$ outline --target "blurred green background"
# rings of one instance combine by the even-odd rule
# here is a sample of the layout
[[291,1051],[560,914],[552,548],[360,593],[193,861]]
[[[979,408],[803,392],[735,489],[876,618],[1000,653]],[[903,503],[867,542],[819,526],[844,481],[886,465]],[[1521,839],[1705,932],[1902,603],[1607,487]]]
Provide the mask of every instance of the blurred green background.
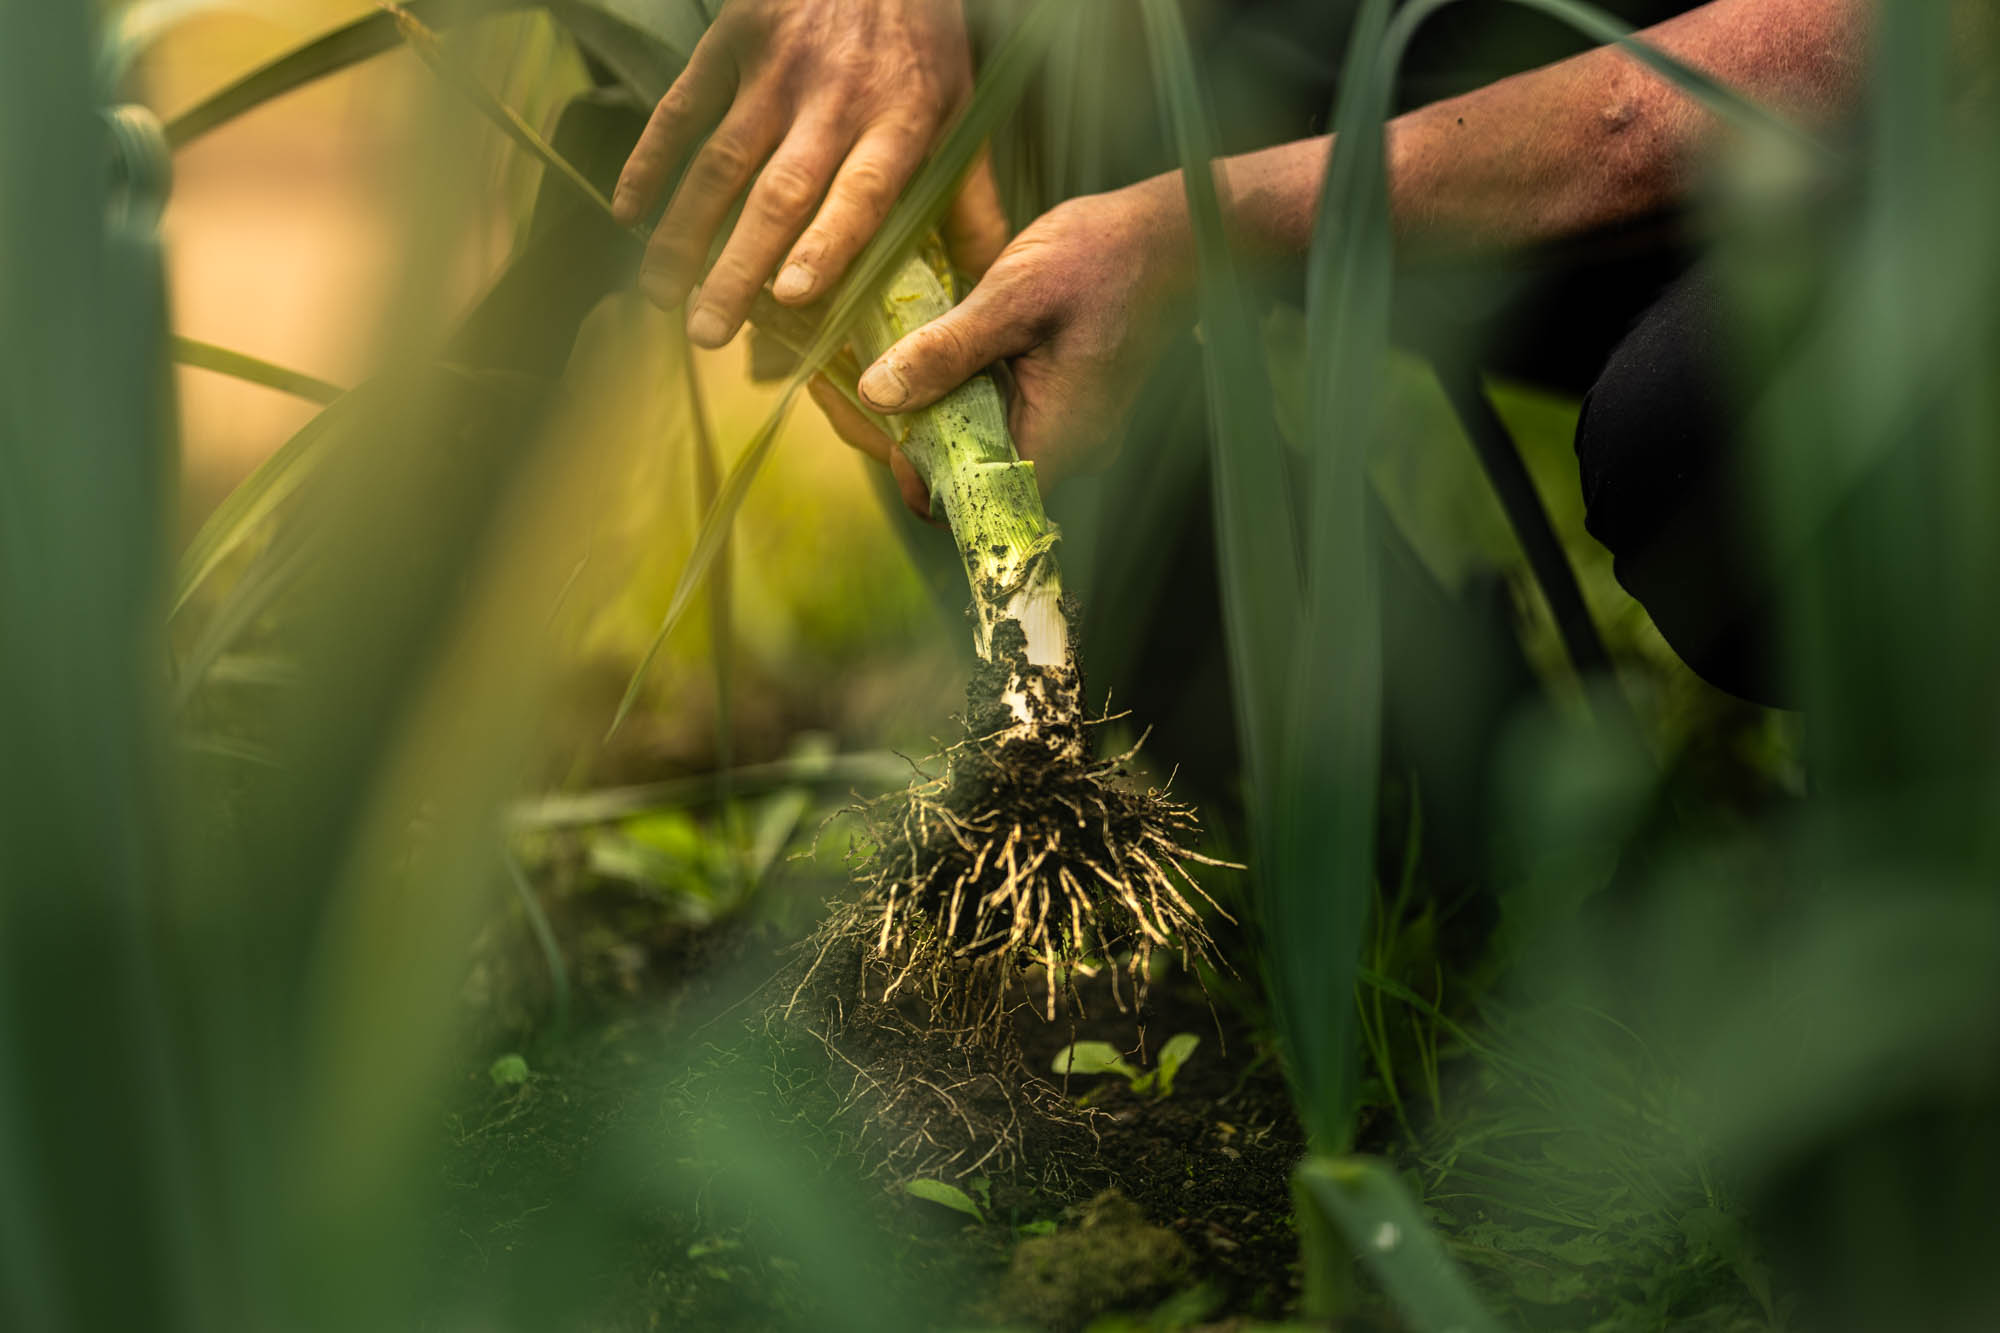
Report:
[[[848,804],[898,785],[954,731],[968,649],[951,551],[806,409],[791,409],[689,617],[650,666],[631,720],[605,733],[668,608],[722,478],[786,403],[740,342],[707,354],[629,291],[630,242],[363,4],[9,4],[0,11],[0,1049],[0,1323],[11,1329],[1175,1327],[1879,1329],[1993,1326],[1995,867],[2000,248],[1993,26],[1976,6],[1885,6],[1867,110],[1827,164],[1748,119],[1682,221],[1727,282],[1760,512],[1787,574],[1785,640],[1803,712],[1776,713],[1721,694],[1681,665],[1582,528],[1572,395],[1495,374],[1481,381],[1561,541],[1616,671],[1582,675],[1435,370],[1401,335],[1420,301],[1473,302],[1517,272],[1396,277],[1385,237],[1359,225],[1319,243],[1303,271],[1244,272],[1206,245],[1202,334],[1168,350],[1111,471],[1053,499],[1083,628],[1107,748],[1149,734],[1137,771],[1202,806],[1215,873],[1228,969],[1162,974],[1144,1016],[1101,1003],[1063,1032],[1024,1031],[1038,1071],[1067,1042],[1202,1037],[1167,1090],[1109,1073],[1058,1089],[1103,1111],[1090,1155],[907,1181],[868,1160],[823,1051],[764,1018],[792,945],[847,893]],[[980,93],[1012,212],[1340,121],[1358,154],[1379,114],[1583,47],[1575,5],[1464,4],[1425,32],[1399,85],[1342,55],[1410,6],[972,5],[985,66],[1033,75]],[[452,63],[601,186],[707,18],[692,0],[579,0],[542,7],[419,4]],[[1355,518],[1301,527],[1304,562],[1260,567],[1212,485],[1219,469],[1265,514]],[[1279,634],[1231,632],[1247,605]]]

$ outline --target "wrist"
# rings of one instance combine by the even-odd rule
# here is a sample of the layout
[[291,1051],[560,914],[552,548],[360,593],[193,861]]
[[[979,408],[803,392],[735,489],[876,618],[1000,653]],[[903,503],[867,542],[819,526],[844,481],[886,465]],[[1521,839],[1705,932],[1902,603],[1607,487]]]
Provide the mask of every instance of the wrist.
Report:
[[1198,257],[1182,172],[1175,170],[1139,181],[1114,193],[1125,198],[1134,223],[1136,250],[1135,262],[1145,272],[1146,284],[1164,305],[1181,305],[1191,303],[1197,280]]

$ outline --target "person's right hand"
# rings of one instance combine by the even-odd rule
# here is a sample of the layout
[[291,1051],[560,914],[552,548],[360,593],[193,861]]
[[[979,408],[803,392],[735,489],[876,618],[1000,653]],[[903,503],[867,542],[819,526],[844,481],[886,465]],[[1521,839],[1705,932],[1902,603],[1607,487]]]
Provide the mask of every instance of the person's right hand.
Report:
[[[1015,391],[1009,416],[1020,457],[1035,463],[1043,493],[1067,476],[1108,464],[1137,390],[1164,342],[1185,323],[1194,262],[1181,183],[1177,172],[1109,193],[1065,202],[1031,224],[1004,250],[962,304],[888,348],[859,378],[859,395],[870,408],[885,414],[908,413],[930,405],[986,367],[1008,359]],[[843,439],[894,468],[905,500],[921,516],[930,513],[924,485],[890,439],[824,381],[814,382],[813,396]]]
[[[826,296],[879,226],[905,185],[970,95],[973,75],[961,0],[728,0],[655,112],[617,182],[612,211],[622,225],[635,225],[654,207],[677,167],[694,154],[648,249],[639,282],[648,299],[669,310],[687,299],[732,208],[742,200],[742,213],[687,315],[688,337],[700,346],[719,347],[739,329],[759,289],[777,272],[771,291],[779,302],[798,305]],[[965,184],[944,230],[954,262],[967,273],[980,273],[1006,239],[1007,229],[989,168],[983,158]]]

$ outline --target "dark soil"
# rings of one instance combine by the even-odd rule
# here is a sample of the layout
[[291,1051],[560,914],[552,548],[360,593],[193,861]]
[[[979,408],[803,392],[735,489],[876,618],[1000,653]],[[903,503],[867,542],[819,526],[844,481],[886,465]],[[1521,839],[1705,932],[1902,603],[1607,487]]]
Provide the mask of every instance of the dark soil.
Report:
[[[1049,1025],[1025,1005],[1013,1011],[1012,1094],[1029,1110],[1014,1117],[1012,1146],[972,1171],[889,1169],[878,1144],[854,1137],[871,1101],[812,1034],[772,1030],[757,1016],[787,972],[766,942],[739,935],[733,965],[716,958],[656,999],[623,1002],[567,1038],[526,1051],[533,1074],[525,1085],[496,1088],[479,1069],[446,1115],[445,1217],[438,1268],[444,1307],[547,1308],[547,1327],[737,1329],[840,1328],[823,1314],[830,1288],[868,1292],[876,1310],[869,1327],[1011,1327],[1078,1329],[1106,1311],[1144,1314],[1168,1300],[1203,1318],[1280,1317],[1296,1298],[1288,1177],[1303,1148],[1279,1071],[1257,1038],[1186,979],[1155,984],[1140,1011],[1120,1013],[1103,976],[1083,987],[1079,1014]],[[1202,1039],[1165,1099],[1135,1093],[1116,1075],[1063,1080],[1049,1072],[1058,1052],[1077,1039],[1112,1042],[1143,1069],[1166,1038],[1183,1031]],[[979,1198],[983,1224],[903,1192],[910,1178],[945,1179]],[[871,1028],[869,1059],[893,1061],[938,1053],[881,1049],[894,1032]]]
[[1151,1222],[1170,1231],[1187,1249],[1186,1285],[1209,1288],[1215,1318],[1224,1314],[1277,1319],[1297,1299],[1296,1237],[1292,1230],[1289,1177],[1305,1148],[1282,1075],[1269,1049],[1234,1016],[1212,1007],[1198,987],[1185,983],[1153,987],[1138,1014],[1121,1014],[1105,1002],[1086,1019],[1050,1025],[1024,1013],[1016,1026],[1031,1069],[1049,1071],[1058,1053],[1075,1040],[1104,1040],[1124,1050],[1130,1063],[1144,1068],[1165,1039],[1183,1031],[1201,1036],[1202,1045],[1176,1078],[1170,1097],[1136,1093],[1115,1075],[1068,1079],[1070,1094],[1087,1096],[1099,1112],[1096,1161],[1078,1177],[1088,1187],[1116,1190]]

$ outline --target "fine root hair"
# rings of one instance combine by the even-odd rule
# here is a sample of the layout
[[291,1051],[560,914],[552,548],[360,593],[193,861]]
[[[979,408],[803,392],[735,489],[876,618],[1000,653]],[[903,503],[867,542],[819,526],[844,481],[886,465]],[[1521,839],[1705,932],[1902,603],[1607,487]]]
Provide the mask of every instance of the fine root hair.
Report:
[[1010,733],[964,740],[944,750],[938,775],[918,774],[905,791],[859,808],[871,847],[857,866],[862,910],[872,914],[871,949],[884,966],[883,1004],[914,988],[946,1027],[977,1039],[1000,1031],[1014,979],[1037,972],[1038,1006],[1049,1022],[1075,993],[1073,979],[1102,967],[1112,969],[1113,994],[1122,1009],[1141,1001],[1157,949],[1176,951],[1184,961],[1216,962],[1198,904],[1226,916],[1189,871],[1188,864],[1227,865],[1189,850],[1199,825],[1193,810],[1156,788],[1139,789],[1127,780],[1135,749],[1105,761],[1073,757]]

